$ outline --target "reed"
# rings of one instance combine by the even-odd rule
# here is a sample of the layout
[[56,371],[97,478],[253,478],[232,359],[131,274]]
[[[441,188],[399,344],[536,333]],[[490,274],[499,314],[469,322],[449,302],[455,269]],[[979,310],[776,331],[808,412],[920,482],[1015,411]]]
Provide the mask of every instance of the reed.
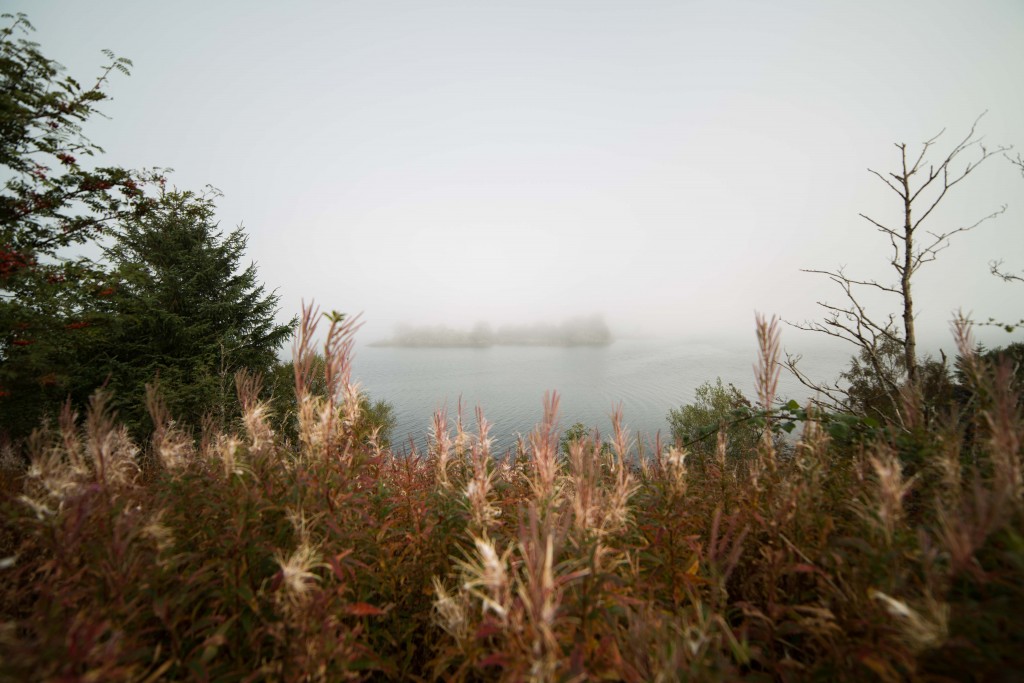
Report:
[[[1024,546],[1020,396],[1010,367],[978,358],[965,325],[957,328],[964,374],[975,398],[957,413],[907,429],[877,429],[864,441],[834,439],[823,416],[809,409],[798,441],[784,450],[773,436],[779,341],[778,323],[759,317],[756,376],[765,437],[742,457],[733,456],[723,430],[712,455],[697,464],[683,447],[641,443],[630,435],[618,406],[609,442],[592,432],[559,452],[558,394],[544,396],[544,420],[512,453],[493,454],[489,420],[477,409],[476,431],[438,411],[426,453],[401,453],[356,435],[359,390],[351,375],[351,344],[358,322],[334,316],[323,349],[326,396],[310,393],[318,310],[306,305],[295,348],[298,440],[280,436],[254,375],[235,377],[242,417],[232,429],[194,437],[178,428],[155,386],[146,396],[154,428],[148,444],[134,444],[98,394],[82,420],[66,408],[56,426],[40,428],[28,443],[28,466],[4,454],[0,529],[0,677],[4,680],[538,680],[867,680],[982,679],[1024,669],[1018,626],[1024,605]],[[914,417],[912,396],[902,412]]]

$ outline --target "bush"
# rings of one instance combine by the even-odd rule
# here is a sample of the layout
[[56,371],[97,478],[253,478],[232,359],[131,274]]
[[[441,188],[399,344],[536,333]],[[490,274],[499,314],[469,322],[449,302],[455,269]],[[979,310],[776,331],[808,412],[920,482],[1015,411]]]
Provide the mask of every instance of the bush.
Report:
[[714,453],[717,446],[716,434],[723,429],[728,440],[727,453],[729,457],[736,458],[751,453],[761,436],[763,427],[750,418],[750,401],[732,384],[725,386],[719,376],[714,383],[706,382],[695,389],[695,402],[670,411],[668,415],[671,436],[679,446],[686,445],[689,451],[703,459]]
[[[971,415],[977,438],[968,446],[944,432],[923,430],[911,445],[883,427],[852,450],[834,444],[825,425],[808,415],[791,458],[779,459],[769,444],[693,469],[688,451],[675,445],[641,458],[617,416],[607,444],[598,443],[580,427],[562,441],[556,429],[558,397],[546,398],[544,420],[530,436],[522,459],[495,458],[482,414],[476,434],[438,415],[427,452],[402,457],[367,443],[359,432],[361,401],[347,378],[351,324],[335,319],[318,376],[326,392],[313,392],[315,312],[307,310],[299,332],[294,440],[282,438],[254,377],[238,375],[241,430],[208,435],[198,447],[171,420],[166,405],[151,391],[152,459],[144,459],[98,397],[81,423],[67,408],[55,429],[32,438],[32,466],[25,472],[5,460],[0,524],[0,679],[96,679],[337,680],[346,679],[513,680],[612,679],[616,680],[829,679],[840,681],[919,679],[932,675],[980,679],[1024,673],[1017,623],[1024,603],[1024,489],[1020,445],[1024,431],[1008,374],[965,349],[976,393],[990,398]],[[923,476],[906,476],[903,448],[930,448]]]

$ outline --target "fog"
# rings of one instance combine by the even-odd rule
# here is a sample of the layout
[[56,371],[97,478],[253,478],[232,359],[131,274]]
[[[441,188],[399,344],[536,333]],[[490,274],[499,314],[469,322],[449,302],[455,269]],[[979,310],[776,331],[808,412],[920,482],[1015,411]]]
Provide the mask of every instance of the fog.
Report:
[[[67,2],[6,2],[7,12],[28,11],[44,51],[85,83],[99,72],[104,47],[135,61],[134,74],[110,83],[114,101],[101,106],[110,119],[90,121],[86,133],[106,150],[103,164],[174,167],[171,183],[194,190],[211,183],[225,192],[218,213],[225,228],[244,223],[261,279],[281,296],[283,321],[313,298],[324,308],[364,314],[363,341],[391,337],[399,324],[467,330],[481,319],[494,326],[558,322],[574,315],[602,315],[615,338],[650,335],[709,340],[752,340],[754,310],[796,321],[823,317],[817,302],[843,303],[840,289],[800,268],[846,269],[860,278],[892,282],[888,241],[858,214],[899,223],[899,198],[866,169],[897,170],[896,141],[916,145],[947,128],[934,147],[940,159],[984,111],[978,130],[990,146],[1024,144],[1023,5],[1018,0],[825,3],[799,0],[762,1],[326,2]],[[1024,177],[1002,156],[987,161],[952,191],[929,222],[935,231],[951,230],[1007,205],[1005,214],[956,239],[915,277],[919,330],[926,348],[947,345],[949,320],[960,307],[980,319],[1020,320],[1020,289],[989,274],[989,261],[1005,258],[1009,270],[1024,270]],[[991,345],[1022,338],[991,327],[977,331]],[[808,348],[822,341],[788,330],[786,347]],[[896,300],[869,297],[873,312],[896,311]]]

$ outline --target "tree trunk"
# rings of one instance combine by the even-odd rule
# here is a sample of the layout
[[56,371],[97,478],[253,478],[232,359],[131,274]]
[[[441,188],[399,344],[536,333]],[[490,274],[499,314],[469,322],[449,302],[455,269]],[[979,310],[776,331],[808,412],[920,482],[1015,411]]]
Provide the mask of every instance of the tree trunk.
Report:
[[913,232],[911,196],[907,171],[904,164],[904,175],[903,179],[905,211],[903,263],[901,275],[901,287],[903,302],[903,319],[905,335],[904,342],[905,362],[908,381],[913,388],[918,386],[918,370],[916,354],[916,337],[914,325],[914,316],[911,280],[914,268],[913,255]]

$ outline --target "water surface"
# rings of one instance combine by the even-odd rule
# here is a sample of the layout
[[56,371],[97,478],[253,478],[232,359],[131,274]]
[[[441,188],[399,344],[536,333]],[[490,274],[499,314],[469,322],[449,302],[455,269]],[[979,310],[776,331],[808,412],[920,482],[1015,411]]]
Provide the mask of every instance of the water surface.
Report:
[[[474,408],[480,405],[492,428],[499,452],[512,445],[517,434],[528,434],[541,418],[544,392],[556,389],[560,396],[560,425],[563,430],[579,421],[608,434],[611,425],[609,414],[621,402],[626,423],[632,432],[652,439],[657,431],[668,434],[668,410],[693,401],[696,387],[717,377],[740,388],[750,398],[754,397],[755,346],[628,339],[599,347],[557,347],[495,346],[487,348],[433,348],[359,347],[354,362],[354,377],[375,399],[382,398],[393,404],[398,421],[394,436],[395,444],[407,443],[411,436],[421,447],[436,409],[446,406],[452,420],[461,398],[465,421],[475,429]],[[806,359],[806,368],[833,376],[845,356]],[[784,372],[780,382],[780,394],[804,400],[809,393]]]

